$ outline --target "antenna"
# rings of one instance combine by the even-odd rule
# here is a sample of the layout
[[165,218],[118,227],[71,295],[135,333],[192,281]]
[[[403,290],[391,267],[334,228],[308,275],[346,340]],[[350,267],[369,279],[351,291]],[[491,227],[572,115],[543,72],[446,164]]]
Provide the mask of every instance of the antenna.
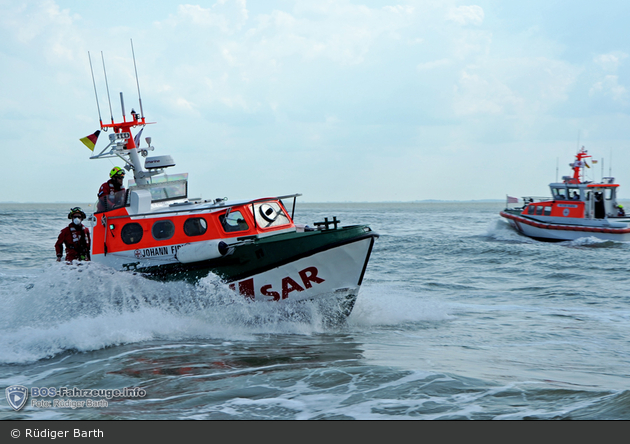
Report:
[[96,100],[97,108],[99,117],[99,121],[102,126],[102,121],[100,109],[95,81],[93,71],[90,53],[88,50],[88,55],[90,66],[91,74],[93,82],[94,89]]
[[139,100],[139,104],[141,113],[141,118],[144,118],[144,116],[141,98],[139,84],[137,71],[136,64],[135,55],[133,45],[133,40],[131,39],[130,38],[131,42],[132,55],[133,57],[135,74],[136,78],[137,87]]
[[577,152],[579,152],[580,148],[580,130],[578,130],[577,147]]
[[558,181],[558,172],[559,168],[558,163],[559,163],[559,159],[557,156],[556,167],[556,184]]
[[123,94],[124,93],[120,92],[120,96],[122,112],[123,120],[124,121],[126,122],[125,110],[124,105]]
[[110,96],[107,78],[104,59],[103,52],[101,51],[103,67],[105,78],[107,92],[110,111],[110,115],[112,124],[114,123],[114,121],[112,109]]
[[612,171],[611,173],[612,163],[612,147],[610,151],[611,153],[610,158],[609,173],[609,177],[612,177]]

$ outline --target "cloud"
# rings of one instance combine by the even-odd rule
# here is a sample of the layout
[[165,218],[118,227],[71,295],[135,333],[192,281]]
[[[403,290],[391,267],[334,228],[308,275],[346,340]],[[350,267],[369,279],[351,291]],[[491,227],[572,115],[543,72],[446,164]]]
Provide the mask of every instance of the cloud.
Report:
[[[12,3],[10,8],[3,5],[0,17],[0,27],[6,30],[10,30],[12,34],[18,42],[27,44],[42,36],[46,37],[50,31],[57,33],[60,29],[72,26],[74,19],[68,10],[62,10],[53,0],[44,0],[37,2],[18,2]],[[28,20],[23,20],[24,15],[28,17]]]
[[619,84],[617,75],[606,75],[602,81],[597,82],[593,85],[589,91],[589,95],[594,96],[600,94],[610,97],[615,101],[622,101],[628,97],[628,90],[624,86]]
[[[87,52],[91,54],[103,118],[110,119],[99,50],[104,50],[114,115],[120,118],[119,91],[124,91],[128,111],[138,103],[129,39],[133,38],[143,104],[148,119],[159,123],[148,128],[158,149],[171,149],[183,168],[190,168],[193,187],[224,187],[223,181],[207,173],[217,161],[226,165],[239,163],[243,180],[229,188],[229,197],[250,197],[252,190],[269,195],[295,186],[310,199],[358,200],[393,195],[412,200],[418,198],[416,190],[431,190],[427,198],[451,198],[444,189],[431,189],[415,171],[426,168],[425,154],[432,153],[443,157],[444,166],[461,161],[472,145],[481,156],[532,146],[532,138],[546,139],[546,152],[565,135],[570,139],[581,128],[592,140],[616,137],[625,144],[628,110],[627,44],[603,31],[616,27],[617,36],[626,33],[625,23],[594,24],[587,43],[585,30],[566,33],[591,17],[580,8],[567,8],[567,16],[543,14],[540,7],[484,2],[483,7],[449,0],[409,0],[405,2],[337,0],[289,0],[269,3],[238,0],[213,0],[199,3],[157,2],[112,0],[104,3],[43,0],[0,0],[0,67],[6,87],[0,100],[0,128],[4,145],[12,147],[6,161],[17,166],[3,178],[5,188],[22,181],[26,169],[38,184],[55,182],[54,171],[78,171],[87,185],[104,170],[102,162],[85,162],[79,138],[94,131],[97,117]],[[274,180],[274,190],[256,181],[256,170],[270,162],[283,173]],[[368,180],[370,164],[397,154],[380,182]],[[57,200],[55,189],[40,185],[34,198],[18,187],[16,199]],[[408,170],[409,188],[400,189],[394,164],[402,162]],[[371,188],[338,186],[338,177],[347,177],[348,171]],[[70,195],[93,197],[95,190],[76,187],[64,192],[64,199],[75,199]],[[480,198],[493,196],[472,188],[466,191]],[[330,193],[324,193],[317,183],[331,183]],[[36,164],[23,156],[25,151],[41,160]],[[133,19],[121,21],[120,10]],[[608,15],[614,8],[598,5]],[[487,177],[495,175],[489,162]]]
[[213,6],[206,8],[196,5],[186,4],[177,6],[177,14],[170,16],[165,22],[172,26],[195,26],[203,28],[217,27],[222,33],[231,34],[240,30],[246,23],[249,15],[245,0],[219,0]]
[[498,58],[492,59],[485,57],[476,64],[470,64],[462,72],[458,82],[454,89],[454,110],[457,115],[494,114],[527,116],[547,111],[552,107],[567,101],[570,91],[574,86],[580,70],[569,63],[545,58]]
[[616,52],[614,53],[602,54],[595,57],[593,61],[607,71],[616,71],[620,65],[623,59],[627,58],[628,54],[621,52]]
[[420,71],[431,70],[436,68],[445,67],[451,64],[451,62],[448,58],[444,58],[442,59],[436,60],[419,64],[417,66],[417,70]]
[[498,115],[498,114],[511,111],[515,108],[521,107],[525,99],[523,99],[505,84],[495,79],[488,80],[477,74],[472,74],[467,71],[463,71],[458,85],[454,86],[454,110],[457,115],[492,114]]
[[453,54],[460,59],[465,59],[471,56],[475,57],[479,55],[484,55],[489,53],[492,42],[492,34],[486,31],[466,29],[461,32],[454,35],[450,38],[453,44]]
[[628,56],[628,54],[620,51],[616,51],[608,53],[601,54],[594,57],[593,61],[597,67],[602,69],[594,75],[600,79],[593,83],[589,91],[589,96],[594,97],[606,97],[620,104],[625,104],[628,94],[628,90],[619,81],[619,76],[617,73],[623,62]]
[[446,19],[453,21],[458,24],[463,25],[471,24],[474,25],[481,25],[484,19],[484,11],[480,6],[474,5],[469,6],[451,7],[446,15]]
[[380,39],[390,38],[412,23],[414,9],[410,7],[369,8],[361,5],[354,5],[343,2],[320,2],[310,3],[300,3],[291,11],[281,11],[275,10],[270,13],[257,16],[255,25],[250,28],[247,35],[247,43],[253,45],[252,49],[262,57],[266,56],[273,58],[291,56],[295,55],[303,59],[326,58],[343,65],[355,65],[363,62],[367,53]]
[[384,10],[394,12],[400,14],[411,14],[414,12],[415,8],[413,6],[409,6],[397,5],[395,6],[384,6],[383,8]]

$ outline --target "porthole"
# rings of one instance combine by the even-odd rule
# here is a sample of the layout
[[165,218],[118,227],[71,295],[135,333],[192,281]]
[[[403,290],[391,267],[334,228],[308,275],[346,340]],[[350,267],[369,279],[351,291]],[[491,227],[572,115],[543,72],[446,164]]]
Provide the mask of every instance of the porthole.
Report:
[[155,240],[166,240],[171,238],[174,234],[175,229],[173,223],[169,220],[162,220],[154,223],[152,229],[152,235]]
[[138,223],[129,223],[124,225],[121,231],[121,238],[125,244],[135,244],[141,241],[143,235],[143,231],[142,226]]
[[205,234],[207,230],[207,223],[205,219],[201,217],[196,217],[194,218],[190,218],[185,221],[184,226],[184,231],[187,236],[197,236]]

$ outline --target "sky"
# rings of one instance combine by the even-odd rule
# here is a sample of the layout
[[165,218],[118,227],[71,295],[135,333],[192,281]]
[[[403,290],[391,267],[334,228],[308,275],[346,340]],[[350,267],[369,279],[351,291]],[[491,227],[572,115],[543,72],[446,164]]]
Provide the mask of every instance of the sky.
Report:
[[[124,96],[126,114],[140,107],[131,48],[132,40],[144,114],[149,123],[142,136],[151,136],[155,155],[171,155],[176,163],[169,173],[189,172],[189,197],[243,199],[302,193],[301,202],[358,202],[503,199],[507,196],[549,196],[548,183],[571,173],[568,165],[581,145],[600,163],[587,170],[592,181],[612,174],[620,184],[620,197],[630,199],[630,1],[475,1],[280,0],[272,1],[218,0],[184,3],[170,1],[0,0],[0,147],[3,164],[0,202],[91,202],[113,166],[124,166],[121,160],[89,160],[91,153],[79,140],[99,129],[98,110],[105,122],[110,121],[110,100],[115,121],[121,120],[120,91]],[[101,133],[95,152],[107,146],[109,133]],[[90,68],[91,58],[98,99],[98,108]]]

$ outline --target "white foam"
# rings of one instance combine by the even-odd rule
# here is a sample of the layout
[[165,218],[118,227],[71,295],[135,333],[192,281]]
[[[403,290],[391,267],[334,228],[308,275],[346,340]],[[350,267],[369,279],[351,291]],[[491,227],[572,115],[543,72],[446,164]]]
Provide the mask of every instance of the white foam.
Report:
[[573,246],[605,246],[614,244],[619,242],[618,241],[601,239],[593,236],[584,236],[586,237],[581,237],[574,240],[570,241],[563,242],[563,244]]
[[179,340],[187,338],[216,338],[230,340],[249,339],[256,334],[293,334],[308,335],[325,331],[327,319],[320,302],[252,302],[232,291],[216,277],[203,278],[197,285],[181,282],[155,282],[131,273],[114,271],[94,263],[69,266],[56,263],[45,268],[28,283],[9,283],[1,288],[0,297],[5,308],[0,315],[0,333],[3,339],[0,345],[0,363],[25,363],[51,357],[68,350],[89,351],[116,345],[160,339]]
[[416,292],[410,291],[393,284],[364,284],[360,291],[355,307],[348,320],[351,325],[362,327],[378,325],[395,325],[410,322],[421,322],[426,321],[433,322],[447,320],[452,318],[446,305],[426,295],[420,295]]
[[496,219],[488,223],[486,230],[486,236],[497,240],[504,241],[531,242],[533,242],[533,240],[525,236],[521,235],[515,230],[512,228],[508,222],[502,219]]

